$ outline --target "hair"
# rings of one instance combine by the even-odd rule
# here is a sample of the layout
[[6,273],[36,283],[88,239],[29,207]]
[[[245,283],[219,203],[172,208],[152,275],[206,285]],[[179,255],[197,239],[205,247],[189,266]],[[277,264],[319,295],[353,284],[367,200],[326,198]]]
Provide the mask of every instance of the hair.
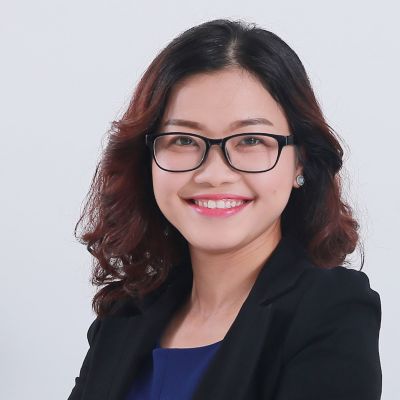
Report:
[[[342,198],[342,183],[339,172],[342,167],[343,151],[337,135],[325,120],[303,65],[295,52],[276,34],[241,20],[216,19],[190,28],[173,39],[155,58],[145,72],[135,89],[129,105],[121,118],[112,122],[108,134],[108,142],[97,165],[83,209],[74,231],[75,235],[94,257],[91,281],[93,285],[104,286],[93,296],[92,307],[100,318],[108,315],[114,302],[126,298],[140,299],[161,286],[173,270],[173,266],[189,260],[188,243],[176,228],[172,226],[159,209],[152,190],[151,155],[145,144],[145,134],[156,131],[164,112],[171,89],[180,81],[194,74],[208,73],[234,67],[243,69],[254,75],[282,108],[288,121],[290,129],[297,138],[299,144],[296,153],[302,165],[306,184],[298,190],[293,190],[281,217],[282,235],[296,237],[305,249],[310,260],[319,268],[330,268],[347,263],[346,256],[355,250],[357,243],[361,245],[362,269],[364,257],[358,232],[359,226],[350,207]],[[78,238],[77,231],[80,225],[83,230]]]

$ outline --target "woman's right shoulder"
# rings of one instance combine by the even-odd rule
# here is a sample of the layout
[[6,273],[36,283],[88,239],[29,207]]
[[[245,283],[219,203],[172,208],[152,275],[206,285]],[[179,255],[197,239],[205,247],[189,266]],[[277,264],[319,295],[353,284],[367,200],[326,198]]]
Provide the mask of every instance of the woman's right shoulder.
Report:
[[92,345],[94,341],[96,335],[100,327],[101,323],[101,321],[99,317],[97,315],[96,317],[91,323],[88,329],[87,334],[87,338],[89,345]]

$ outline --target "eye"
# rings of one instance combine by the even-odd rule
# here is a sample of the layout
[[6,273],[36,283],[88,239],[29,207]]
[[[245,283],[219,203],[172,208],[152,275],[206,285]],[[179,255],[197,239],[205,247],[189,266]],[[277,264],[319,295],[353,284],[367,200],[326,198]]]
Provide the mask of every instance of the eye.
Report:
[[192,144],[196,144],[196,143],[191,137],[187,136],[181,136],[174,138],[174,144],[182,145],[184,146]]
[[248,141],[247,142],[246,144],[253,145],[259,144],[260,142],[264,142],[260,139],[252,136],[250,136],[245,138],[241,141],[244,142]]

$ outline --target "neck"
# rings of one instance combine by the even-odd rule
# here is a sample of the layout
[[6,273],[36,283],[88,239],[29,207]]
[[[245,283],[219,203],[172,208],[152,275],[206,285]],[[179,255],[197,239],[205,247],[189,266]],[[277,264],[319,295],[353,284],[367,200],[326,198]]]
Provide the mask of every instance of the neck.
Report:
[[267,232],[242,248],[226,253],[212,253],[202,250],[190,248],[191,261],[193,274],[193,281],[191,294],[189,298],[187,307],[190,312],[205,320],[222,315],[241,306],[248,295],[261,269],[281,239],[281,233],[279,229],[276,233]]

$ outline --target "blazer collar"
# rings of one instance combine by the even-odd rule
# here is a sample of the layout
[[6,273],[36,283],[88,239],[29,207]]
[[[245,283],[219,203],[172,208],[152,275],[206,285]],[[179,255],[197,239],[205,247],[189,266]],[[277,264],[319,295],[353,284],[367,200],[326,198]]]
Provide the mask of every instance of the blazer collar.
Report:
[[[243,398],[239,392],[243,393],[250,384],[250,374],[241,376],[240,389],[232,383],[232,379],[236,379],[235,370],[237,363],[245,363],[244,367],[248,372],[254,369],[271,327],[271,319],[273,314],[272,301],[291,289],[304,270],[312,266],[307,260],[306,253],[296,240],[283,236],[263,266],[249,294],[221,344],[196,391],[194,399],[215,398],[222,400]],[[129,387],[140,363],[148,359],[160,335],[176,309],[182,304],[182,300],[191,290],[192,272],[190,263],[181,263],[174,271],[156,295],[150,296],[141,303],[129,308],[129,314],[114,320],[104,335],[110,341],[107,354],[98,354],[93,363],[102,366],[91,379],[98,381],[96,390],[91,393],[95,399],[119,400]],[[218,376],[219,385],[215,385],[215,376]],[[252,343],[247,348],[243,343]],[[108,393],[107,398],[103,393]]]
[[[298,240],[289,236],[283,236],[262,267],[248,296],[251,297],[260,304],[266,303],[291,288],[305,268],[310,267],[310,261],[306,252]],[[157,301],[162,299],[163,295],[168,297],[168,292],[173,292],[178,300],[184,297],[191,289],[193,275],[190,261],[175,266],[171,271],[170,275],[161,287],[141,302],[134,302],[132,312],[143,314],[147,312]]]

